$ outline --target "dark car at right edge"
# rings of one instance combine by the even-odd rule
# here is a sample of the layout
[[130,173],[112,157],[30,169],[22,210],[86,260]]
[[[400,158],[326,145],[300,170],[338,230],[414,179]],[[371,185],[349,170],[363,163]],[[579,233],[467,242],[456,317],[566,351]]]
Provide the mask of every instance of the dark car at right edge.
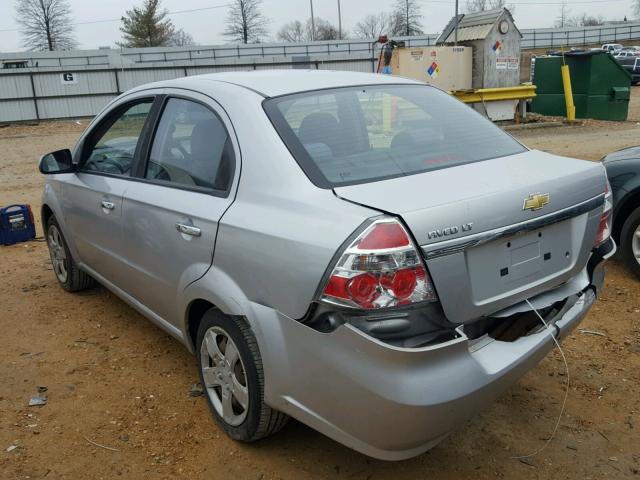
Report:
[[602,161],[608,175],[613,195],[613,218],[612,235],[620,250],[620,254],[627,266],[640,278],[640,146],[635,146],[611,153],[604,157]]

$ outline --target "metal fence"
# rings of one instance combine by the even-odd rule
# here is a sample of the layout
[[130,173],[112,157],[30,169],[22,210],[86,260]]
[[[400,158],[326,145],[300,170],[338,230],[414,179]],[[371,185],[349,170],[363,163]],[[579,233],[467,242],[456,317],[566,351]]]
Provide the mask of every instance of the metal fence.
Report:
[[640,39],[640,22],[623,22],[625,23],[590,27],[584,27],[549,29],[543,29],[523,30],[522,49],[528,49],[580,46],[591,45],[600,45],[608,43],[617,43]]
[[304,67],[322,70],[337,70],[370,72],[376,68],[376,59],[366,56],[359,58],[338,58],[334,57],[330,59],[293,62],[289,60],[257,62],[243,62],[203,65],[195,65],[186,63],[182,65],[149,64],[124,68],[119,68],[96,66],[62,67],[51,67],[44,71],[32,68],[0,72],[0,122],[8,122],[94,116],[112,99],[135,86],[151,82],[207,73]]
[[[345,39],[347,40],[300,43],[273,43],[242,45],[198,46],[185,47],[75,51],[65,52],[36,52],[0,53],[0,61],[24,61],[27,67],[43,69],[84,66],[130,66],[138,64],[186,62],[196,65],[224,62],[228,60],[251,62],[251,59],[289,59],[294,62],[298,57],[324,58],[340,55],[354,56],[365,55],[372,57],[376,56],[379,46],[375,45],[371,39]],[[640,40],[640,22],[624,22],[624,23],[590,27],[575,27],[548,29],[523,29],[522,49],[553,48],[564,46],[597,45],[635,40]],[[409,47],[421,47],[434,45],[438,34],[397,38],[405,41]]]
[[[357,58],[361,56],[373,57],[377,55],[378,47],[370,40],[343,40],[321,42],[237,45],[178,47],[163,47],[109,50],[102,50],[47,52],[25,52],[4,54],[0,53],[0,62],[24,62],[27,68],[52,69],[63,67],[94,66],[128,67],[150,64],[184,62],[194,65],[206,65],[220,63],[241,61],[247,63],[268,61],[272,62],[282,61],[295,62],[302,58],[308,58],[321,61],[330,58],[347,56]],[[405,40],[409,46],[433,46],[438,35],[427,35],[418,37],[410,37]]]
[[[25,61],[29,68],[17,69],[0,69],[0,122],[93,116],[111,99],[134,86],[155,81],[212,72],[305,67],[312,68],[370,72],[376,69],[378,53],[377,46],[367,39],[292,44],[263,44],[202,47],[162,48],[1,54],[0,60],[7,62]],[[621,24],[595,27],[523,30],[522,48],[527,49],[612,43],[640,39],[640,21]],[[437,35],[403,38],[410,47],[431,46],[436,42]],[[72,81],[65,81],[62,76],[72,73]]]

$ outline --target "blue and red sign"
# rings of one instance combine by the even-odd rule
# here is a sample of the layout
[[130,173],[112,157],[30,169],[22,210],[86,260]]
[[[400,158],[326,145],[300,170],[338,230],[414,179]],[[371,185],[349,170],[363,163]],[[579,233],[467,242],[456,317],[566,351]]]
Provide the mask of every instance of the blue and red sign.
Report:
[[434,60],[427,70],[427,74],[433,78],[435,78],[439,75],[440,71],[438,64],[437,64]]

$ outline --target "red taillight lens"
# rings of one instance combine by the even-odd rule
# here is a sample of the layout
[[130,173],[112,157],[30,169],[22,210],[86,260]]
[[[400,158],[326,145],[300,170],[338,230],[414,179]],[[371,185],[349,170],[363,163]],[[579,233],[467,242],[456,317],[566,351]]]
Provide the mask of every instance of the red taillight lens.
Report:
[[330,277],[325,289],[324,293],[331,297],[347,299],[349,298],[349,294],[347,290],[347,285],[350,279],[346,277],[342,277],[335,275]]
[[611,233],[610,224],[611,217],[610,212],[602,214],[600,221],[598,231],[596,238],[596,246],[601,245],[605,240],[609,238]]
[[600,220],[595,244],[596,248],[610,238],[612,226],[612,210],[613,206],[611,189],[608,180],[607,182],[605,192],[605,200],[602,214]]
[[380,293],[377,288],[379,281],[375,275],[371,273],[364,273],[350,279],[347,286],[347,290],[351,298],[357,303],[362,305],[369,304],[378,297]]
[[383,223],[385,224],[380,224],[361,240],[361,241],[357,246],[359,250],[376,250],[401,247],[409,245],[410,241],[408,236],[401,225],[397,223]]
[[418,276],[416,270],[418,269],[403,269],[394,273],[391,282],[391,290],[394,296],[399,300],[403,300],[409,297],[415,289]]
[[395,306],[424,301],[436,301],[437,297],[417,249],[413,244],[408,233],[396,219],[386,217],[373,223],[349,245],[333,269],[322,294],[323,300],[345,306],[367,309],[375,309]]

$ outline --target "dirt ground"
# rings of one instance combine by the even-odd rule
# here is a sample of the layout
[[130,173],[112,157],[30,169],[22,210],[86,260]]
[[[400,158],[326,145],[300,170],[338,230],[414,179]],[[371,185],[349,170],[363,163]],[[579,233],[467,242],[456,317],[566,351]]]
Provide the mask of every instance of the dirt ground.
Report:
[[[536,451],[550,435],[559,412],[567,378],[560,355],[555,351],[494,404],[462,427],[430,452],[408,461],[394,463],[377,461],[358,454],[292,420],[280,434],[251,446],[229,440],[213,422],[203,397],[190,397],[190,387],[198,379],[195,361],[181,345],[101,287],[79,295],[66,293],[57,286],[44,242],[39,240],[0,249],[0,479],[218,478],[239,480],[336,478],[355,479],[424,479],[545,478],[564,479],[637,478],[640,467],[640,284],[617,260],[610,262],[605,292],[580,327],[604,334],[594,335],[575,331],[564,343],[570,370],[571,383],[567,407],[555,439],[542,453],[523,461],[511,457]],[[86,121],[0,127],[0,205],[29,202],[38,213],[43,179],[36,171],[36,161],[42,153],[72,145],[85,125]],[[526,145],[555,153],[595,160],[610,151],[640,143],[640,95],[634,95],[631,121],[619,123],[591,122],[581,125],[514,132]],[[39,386],[47,386],[48,403],[40,408],[26,405]]]

